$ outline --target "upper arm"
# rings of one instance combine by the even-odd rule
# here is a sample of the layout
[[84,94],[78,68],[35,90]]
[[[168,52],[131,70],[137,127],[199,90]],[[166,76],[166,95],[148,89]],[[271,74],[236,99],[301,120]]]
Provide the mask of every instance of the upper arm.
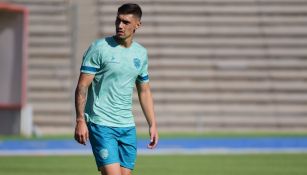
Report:
[[80,73],[79,79],[78,82],[78,86],[89,87],[92,82],[95,76],[94,74]]
[[149,81],[148,70],[148,59],[147,52],[145,52],[144,56],[142,57],[144,57],[141,69],[138,76],[136,80],[136,82],[141,84],[146,83],[150,82]]
[[79,77],[78,86],[87,87],[90,85],[94,78],[96,73],[98,72],[101,66],[102,62],[102,58],[101,51],[97,45],[97,43],[95,42],[93,42],[84,54],[83,59],[81,66],[80,71],[81,72]]

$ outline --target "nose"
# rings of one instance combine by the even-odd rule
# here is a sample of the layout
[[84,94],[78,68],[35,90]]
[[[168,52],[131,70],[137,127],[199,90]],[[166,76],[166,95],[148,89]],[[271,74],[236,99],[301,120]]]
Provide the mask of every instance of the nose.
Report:
[[119,22],[118,27],[120,29],[124,28],[123,27],[123,22]]

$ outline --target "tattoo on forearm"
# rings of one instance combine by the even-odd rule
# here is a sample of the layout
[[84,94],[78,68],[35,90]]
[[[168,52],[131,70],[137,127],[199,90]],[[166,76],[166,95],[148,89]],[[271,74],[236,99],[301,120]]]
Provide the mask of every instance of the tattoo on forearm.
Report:
[[75,92],[75,105],[77,117],[83,116],[84,114],[84,110],[86,102],[87,88],[88,90],[88,88],[84,86],[78,85]]

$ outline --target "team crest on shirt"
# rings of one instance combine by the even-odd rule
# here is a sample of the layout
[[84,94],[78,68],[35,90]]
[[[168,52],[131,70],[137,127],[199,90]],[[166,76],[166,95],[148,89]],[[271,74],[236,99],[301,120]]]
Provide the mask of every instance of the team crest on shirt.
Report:
[[135,68],[138,69],[141,67],[141,60],[138,58],[134,58],[133,60]]

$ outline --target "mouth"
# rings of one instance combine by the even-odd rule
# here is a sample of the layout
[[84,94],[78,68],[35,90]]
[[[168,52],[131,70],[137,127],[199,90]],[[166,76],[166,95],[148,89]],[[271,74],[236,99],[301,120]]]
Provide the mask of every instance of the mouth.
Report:
[[116,31],[117,35],[124,35],[124,32],[120,30],[118,30]]

